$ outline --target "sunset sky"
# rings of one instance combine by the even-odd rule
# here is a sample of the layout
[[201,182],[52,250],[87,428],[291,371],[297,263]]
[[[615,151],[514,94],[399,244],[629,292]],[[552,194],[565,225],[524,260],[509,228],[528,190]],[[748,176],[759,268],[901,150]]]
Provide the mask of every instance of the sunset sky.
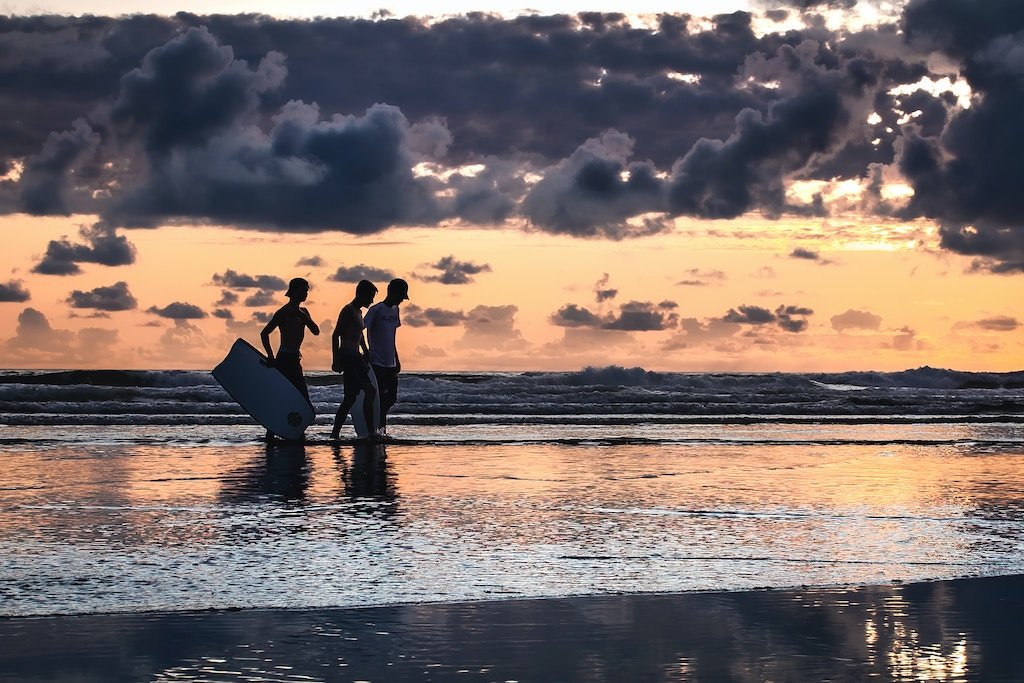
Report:
[[614,364],[658,370],[814,371],[897,370],[925,365],[1004,372],[1024,368],[1024,124],[1024,4],[1016,0],[829,1],[630,3],[628,17],[618,3],[473,4],[457,2],[352,5],[350,17],[335,17],[330,2],[155,2],[146,7],[163,15],[123,16],[134,7],[115,1],[3,3],[0,31],[0,366],[10,368],[210,368],[239,335],[256,344],[265,317],[283,303],[287,279],[302,275],[313,284],[307,306],[325,330],[303,346],[306,369],[326,369],[332,323],[362,276],[384,288],[392,276],[411,282],[398,344],[406,369],[565,369]]

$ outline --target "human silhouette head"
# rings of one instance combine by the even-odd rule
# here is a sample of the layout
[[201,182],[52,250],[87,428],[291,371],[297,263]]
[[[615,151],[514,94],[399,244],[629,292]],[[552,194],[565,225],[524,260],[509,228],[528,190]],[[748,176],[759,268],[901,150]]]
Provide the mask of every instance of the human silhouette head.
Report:
[[395,278],[387,285],[387,299],[394,304],[408,299],[409,286],[406,280],[399,278]]
[[309,287],[308,281],[303,278],[293,278],[289,283],[285,296],[293,300],[300,302],[305,301],[308,295]]
[[358,304],[362,307],[367,307],[372,303],[378,289],[373,283],[367,280],[361,280],[357,285],[355,299]]

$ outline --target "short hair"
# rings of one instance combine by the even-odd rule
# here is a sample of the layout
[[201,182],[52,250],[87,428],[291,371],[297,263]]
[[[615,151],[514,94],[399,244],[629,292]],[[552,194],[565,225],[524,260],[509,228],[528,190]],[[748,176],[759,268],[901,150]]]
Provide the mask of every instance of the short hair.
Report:
[[379,290],[373,283],[369,281],[364,279],[364,280],[359,281],[356,287],[356,294],[369,293],[375,293]]
[[310,288],[308,281],[306,279],[297,277],[292,279],[289,283],[286,295],[288,297],[293,296],[301,289],[308,292]]

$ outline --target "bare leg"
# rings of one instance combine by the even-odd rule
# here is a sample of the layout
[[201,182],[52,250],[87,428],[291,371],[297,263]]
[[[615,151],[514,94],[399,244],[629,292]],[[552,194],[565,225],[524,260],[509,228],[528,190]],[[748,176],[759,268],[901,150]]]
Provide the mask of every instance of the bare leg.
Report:
[[331,434],[331,439],[338,439],[340,435],[340,431],[350,410],[355,403],[356,395],[351,395],[346,393],[341,404],[336,413],[334,425]]

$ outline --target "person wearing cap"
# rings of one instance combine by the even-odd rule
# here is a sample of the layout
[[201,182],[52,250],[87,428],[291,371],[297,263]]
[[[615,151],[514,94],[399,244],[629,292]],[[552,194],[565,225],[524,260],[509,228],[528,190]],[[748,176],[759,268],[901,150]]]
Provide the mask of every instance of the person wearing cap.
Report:
[[404,279],[396,278],[389,282],[385,299],[369,308],[364,318],[368,342],[370,362],[377,379],[379,391],[381,434],[387,435],[387,416],[390,409],[397,401],[398,375],[402,369],[396,343],[397,328],[401,326],[399,307],[402,301],[408,300],[409,285]]
[[[290,281],[285,296],[290,300],[276,312],[261,332],[261,339],[267,354],[266,365],[274,367],[283,375],[309,400],[309,395],[302,371],[300,349],[307,328],[316,336],[321,332],[306,308],[299,306],[308,297],[309,284],[304,278],[295,278]],[[271,346],[270,335],[276,329],[280,329],[280,344],[276,357]],[[267,434],[268,439],[273,438],[269,430]]]

